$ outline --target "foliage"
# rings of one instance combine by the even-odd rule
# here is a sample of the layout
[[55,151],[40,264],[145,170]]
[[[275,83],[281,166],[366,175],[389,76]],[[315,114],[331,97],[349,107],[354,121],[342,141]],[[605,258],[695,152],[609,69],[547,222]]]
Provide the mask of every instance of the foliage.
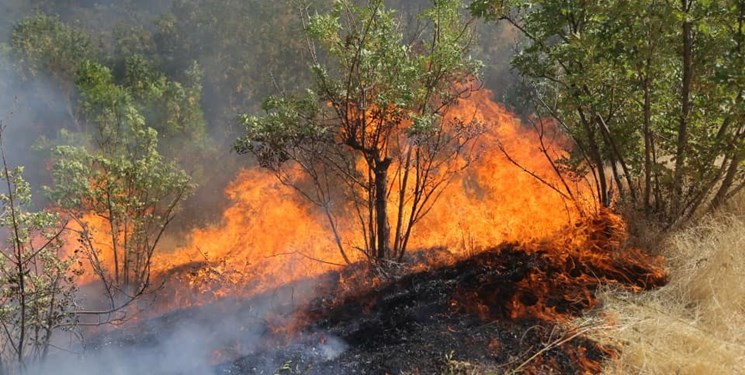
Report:
[[[20,138],[29,143],[35,142],[36,149],[47,151],[57,146],[72,143],[94,149],[104,144],[113,149],[130,147],[140,141],[147,143],[135,147],[146,148],[156,144],[159,162],[173,161],[188,169],[197,182],[205,182],[217,172],[208,168],[208,163],[217,161],[216,148],[206,131],[206,124],[202,110],[202,68],[191,59],[184,61],[185,69],[176,80],[166,75],[157,61],[144,55],[152,52],[152,36],[143,30],[138,33],[123,33],[124,27],[115,28],[113,46],[109,51],[101,44],[96,44],[92,35],[77,24],[73,26],[62,22],[60,18],[38,14],[21,20],[13,29],[13,43],[6,48],[9,60],[23,79],[14,80],[10,74],[2,74],[3,82],[13,81],[10,88],[18,96],[17,100],[34,123]],[[144,125],[155,130],[158,140],[154,142],[131,130]],[[56,110],[60,105],[64,106],[65,118]],[[43,154],[44,159],[61,155]],[[36,130],[38,126],[49,127],[40,132]],[[33,171],[47,170],[38,165]],[[48,183],[48,177],[45,173],[42,178]]]
[[[437,1],[420,16],[426,25],[418,39],[406,44],[395,13],[376,0],[359,7],[351,1],[338,1],[330,12],[308,17],[306,31],[314,64],[311,69],[314,84],[305,94],[273,96],[266,99],[263,106],[265,116],[244,115],[239,118],[246,131],[233,146],[239,153],[253,153],[263,166],[275,171],[280,179],[296,187],[306,197],[324,209],[335,234],[340,251],[346,257],[332,207],[353,210],[364,242],[360,247],[369,259],[398,258],[403,257],[413,225],[432,207],[439,190],[457,170],[467,163],[468,147],[481,130],[478,124],[442,120],[449,106],[473,88],[474,77],[479,64],[469,58],[470,25],[462,20],[460,1]],[[300,169],[309,182],[305,187],[288,173],[287,161]],[[387,211],[389,198],[395,207],[390,218]],[[389,218],[393,225],[392,238]]]
[[[111,296],[124,293],[130,297],[136,296],[147,288],[149,282],[150,262],[160,239],[176,213],[177,207],[192,189],[188,175],[173,164],[165,161],[158,150],[157,131],[146,125],[146,119],[130,90],[113,83],[108,69],[93,63],[85,63],[80,70],[78,84],[81,90],[81,111],[88,126],[93,128],[88,137],[78,135],[78,145],[65,145],[54,147],[56,159],[52,172],[55,184],[49,191],[54,202],[67,212],[80,227],[80,243],[94,270]],[[106,227],[96,226],[94,218],[103,219]],[[118,304],[111,300],[112,308]]]
[[[58,160],[53,170],[56,185],[52,191],[52,198],[73,217],[82,228],[80,232],[81,243],[95,271],[111,292],[128,292],[137,294],[148,286],[151,259],[163,234],[175,215],[177,206],[187,195],[191,187],[188,176],[170,164],[164,162],[156,149],[156,135],[153,129],[137,130],[128,146],[138,149],[128,151],[118,150],[114,155],[100,150],[90,151],[84,147],[58,146],[55,150]],[[89,213],[107,221],[108,228],[96,228],[88,222]],[[108,263],[101,260],[102,252],[105,259],[114,259],[110,270]]]
[[84,32],[63,23],[56,17],[44,15],[38,15],[23,19],[15,25],[13,29],[11,45],[19,54],[18,65],[27,76],[34,77],[44,73],[51,74],[61,80],[72,81],[79,65],[83,60],[94,59],[97,54],[97,50],[94,46],[92,38]]
[[306,82],[308,78],[303,57],[297,55],[303,51],[304,41],[296,36],[302,32],[299,17],[300,13],[291,1],[231,0],[179,0],[173,2],[168,12],[158,19],[153,37],[156,47],[155,58],[160,61],[165,71],[175,74],[186,70],[190,61],[195,60],[204,68],[204,80],[205,90],[209,95],[204,104],[213,129],[223,131],[218,125],[242,109],[257,106],[260,98],[275,90],[275,85],[284,84],[294,87],[300,82]]
[[[15,69],[13,73],[2,75],[3,81],[9,82],[8,93],[26,108],[27,116],[47,128],[35,135],[50,136],[57,130],[65,127],[80,130],[75,107],[75,79],[78,67],[83,61],[100,59],[101,54],[90,35],[81,29],[65,24],[57,17],[38,14],[20,20],[13,26],[9,45],[5,47],[7,51],[9,69]],[[22,140],[28,137],[14,137]]]
[[22,77],[31,82],[50,76],[62,90],[67,103],[67,113],[73,126],[65,126],[68,130],[89,131],[84,125],[87,109],[79,107],[91,104],[89,102],[76,100],[78,91],[87,91],[90,98],[92,85],[97,85],[107,92],[106,85],[118,85],[117,90],[126,92],[141,114],[159,132],[162,151],[172,158],[187,159],[183,153],[184,147],[201,156],[211,147],[206,136],[206,126],[201,108],[202,68],[192,60],[186,60],[184,69],[179,75],[183,78],[179,81],[168,78],[154,61],[143,54],[153,47],[147,47],[148,34],[140,30],[139,34],[124,32],[118,27],[113,34],[116,38],[114,49],[110,52],[95,44],[91,35],[84,30],[67,25],[54,16],[36,15],[21,20],[14,26],[9,54]]
[[596,181],[598,201],[606,206],[620,200],[670,223],[679,223],[700,211],[716,207],[740,190],[745,182],[742,165],[745,148],[745,116],[743,100],[745,61],[745,20],[745,3],[736,0],[704,1],[699,0],[599,2],[587,1],[483,1],[472,2],[471,11],[486,18],[503,20],[519,28],[527,41],[512,62],[532,91],[537,114],[554,118],[575,141],[572,157],[564,162],[571,170],[590,173]]
[[117,79],[108,67],[88,61],[82,63],[77,73],[76,85],[80,93],[79,107],[81,119],[88,123],[94,123],[93,129],[85,129],[90,133],[102,129],[100,124],[112,124],[118,121],[111,116],[129,116],[123,113],[116,113],[115,108],[123,109],[143,119],[122,119],[127,122],[145,121],[158,132],[160,141],[169,144],[162,151],[176,160],[185,159],[184,148],[200,155],[210,146],[206,137],[205,126],[199,101],[201,97],[201,70],[195,62],[186,73],[188,80],[186,85],[167,79],[165,75],[156,69],[151,62],[140,55],[126,57],[121,79]]
[[43,360],[49,351],[53,334],[59,330],[72,328],[76,321],[74,306],[75,279],[77,262],[74,254],[64,254],[61,237],[64,228],[56,214],[48,211],[34,212],[27,210],[31,203],[30,185],[22,178],[23,168],[8,168],[3,150],[2,157],[2,172],[1,179],[5,190],[0,196],[2,207],[0,214],[0,230],[6,241],[0,252],[0,325],[3,329],[0,334],[0,373],[9,374],[21,372],[31,362]]

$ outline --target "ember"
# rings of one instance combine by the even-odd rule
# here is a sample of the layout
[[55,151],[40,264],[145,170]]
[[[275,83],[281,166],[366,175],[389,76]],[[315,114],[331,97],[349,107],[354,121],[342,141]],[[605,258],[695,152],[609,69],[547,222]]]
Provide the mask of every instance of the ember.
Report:
[[[637,250],[627,250],[612,246],[599,246],[595,239],[602,236],[622,238],[625,233],[614,216],[605,214],[574,229],[586,234],[587,242],[570,247],[556,248],[556,243],[546,242],[528,246],[506,244],[449,266],[410,275],[366,294],[350,296],[340,301],[323,300],[300,317],[314,321],[309,327],[329,332],[349,343],[353,348],[331,364],[323,364],[324,373],[333,372],[334,366],[345,368],[360,366],[354,359],[362,353],[376,357],[372,373],[397,373],[414,370],[430,373],[443,370],[436,366],[437,360],[450,350],[458,351],[463,359],[479,362],[485,368],[515,368],[520,366],[525,373],[599,373],[603,359],[614,353],[613,349],[603,347],[586,338],[579,332],[568,331],[558,324],[585,313],[598,304],[594,291],[599,285],[613,285],[635,291],[662,286],[666,281],[666,275],[660,259],[650,257]],[[520,363],[527,360],[525,353],[537,353],[528,363]]]

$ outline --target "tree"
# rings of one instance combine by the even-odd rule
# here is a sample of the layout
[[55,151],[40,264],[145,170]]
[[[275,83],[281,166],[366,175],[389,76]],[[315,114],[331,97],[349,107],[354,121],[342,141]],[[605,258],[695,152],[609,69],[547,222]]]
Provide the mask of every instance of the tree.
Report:
[[[127,91],[139,111],[159,134],[162,151],[172,158],[185,158],[184,147],[197,154],[203,154],[204,149],[209,148],[205,123],[201,109],[202,68],[190,58],[183,61],[184,69],[174,74],[184,79],[178,81],[170,78],[158,68],[157,62],[145,56],[154,46],[148,44],[149,33],[138,29],[115,29],[112,33],[114,47],[112,51],[107,51],[93,42],[93,37],[84,30],[65,24],[56,17],[41,15],[21,19],[13,28],[11,47],[8,52],[21,76],[30,82],[37,78],[51,77],[66,101],[66,111],[73,126],[59,126],[59,116],[54,117],[56,129],[66,128],[84,132],[96,130],[86,128],[78,102],[79,86],[86,80],[79,74],[91,71],[85,67],[106,63],[111,81]],[[49,90],[45,85],[38,95],[50,95]],[[58,97],[45,98],[50,102],[60,101]],[[47,118],[45,122],[53,122]]]
[[213,130],[223,131],[222,125],[226,118],[232,118],[238,111],[258,107],[262,98],[272,92],[274,85],[287,85],[295,87],[308,81],[301,59],[296,59],[296,54],[303,51],[304,41],[296,35],[302,30],[298,11],[293,7],[294,1],[227,0],[172,0],[169,11],[156,22],[156,30],[153,36],[157,49],[155,57],[169,74],[179,74],[187,69],[190,61],[195,60],[205,69],[204,83],[205,91],[204,107]]
[[[79,72],[78,85],[81,91],[81,109],[86,123],[94,129],[90,134],[78,134],[76,141],[71,136],[69,141],[78,145],[64,145],[53,148],[56,159],[52,172],[55,184],[49,191],[51,198],[78,226],[80,245],[93,270],[101,281],[109,297],[111,311],[118,310],[146,291],[150,281],[150,264],[159,242],[175,215],[180,204],[192,190],[189,176],[171,163],[164,161],[157,148],[158,139],[156,130],[147,126],[130,92],[125,88],[115,84],[108,69],[93,63],[85,63]],[[96,226],[97,221],[105,224]]]
[[0,154],[2,158],[0,173],[4,191],[0,196],[0,230],[7,243],[0,251],[0,339],[0,374],[22,373],[29,363],[43,360],[48,354],[53,334],[59,330],[72,328],[76,321],[74,306],[75,279],[77,262],[74,254],[64,254],[61,236],[65,227],[55,213],[47,211],[33,212],[27,210],[31,202],[30,186],[22,177],[23,169],[8,167],[2,143],[2,128],[0,128]]
[[[480,124],[464,120],[444,121],[444,115],[452,104],[475,88],[475,76],[479,63],[469,58],[468,52],[471,41],[470,24],[462,19],[460,0],[438,0],[420,16],[424,26],[415,34],[420,37],[406,43],[394,11],[387,10],[381,0],[374,0],[361,7],[351,1],[337,1],[330,13],[307,17],[306,30],[312,63],[313,86],[303,95],[271,96],[263,103],[264,117],[245,115],[239,118],[246,131],[233,146],[240,153],[251,153],[257,157],[261,165],[275,172],[282,181],[293,186],[306,198],[323,208],[343,257],[349,262],[339,231],[338,211],[353,211],[363,241],[358,246],[370,260],[399,259],[404,256],[413,227],[429,210],[453,174],[467,165],[472,155],[472,142],[482,131]],[[299,179],[290,171],[297,167],[306,179]]]
[[694,215],[717,207],[728,197],[733,196],[745,183],[742,161],[745,144],[745,120],[742,109],[745,61],[743,46],[745,2],[737,0],[705,1],[700,0],[600,2],[586,1],[483,1],[471,3],[471,10],[478,15],[507,22],[522,32],[526,42],[512,63],[532,90],[532,99],[539,115],[554,118],[575,141],[572,157],[564,163],[574,171],[588,170],[594,178],[598,202],[607,207],[619,201],[657,217],[670,225],[681,223]]
[[[67,25],[55,17],[44,15],[38,15],[25,18],[14,25],[11,40],[11,44],[17,68],[22,77],[31,80],[41,77],[51,77],[66,101],[66,110],[69,117],[69,121],[77,127],[77,118],[73,105],[75,87],[74,83],[77,70],[82,61],[95,59],[99,55],[99,51],[94,45],[92,38],[86,33],[76,28]],[[38,95],[49,95],[43,91]]]
[[[107,68],[105,74],[109,75],[109,85],[117,85],[131,97],[132,104],[150,126],[157,131],[161,152],[170,159],[178,161],[183,165],[194,165],[200,157],[204,158],[213,145],[206,132],[206,125],[201,108],[201,84],[202,74],[200,66],[194,62],[184,71],[184,83],[168,79],[162,71],[157,70],[154,63],[141,55],[123,57],[123,70],[119,79]],[[78,87],[85,92],[89,87],[85,86],[89,82],[86,75],[96,69],[93,65],[84,64],[79,72]]]
[[72,83],[79,63],[87,59],[95,58],[97,50],[93,45],[93,41],[87,33],[67,25],[55,17],[44,15],[38,15],[23,19],[14,26],[10,45],[19,53],[19,66],[27,77],[34,77],[40,74],[47,73],[57,80]]

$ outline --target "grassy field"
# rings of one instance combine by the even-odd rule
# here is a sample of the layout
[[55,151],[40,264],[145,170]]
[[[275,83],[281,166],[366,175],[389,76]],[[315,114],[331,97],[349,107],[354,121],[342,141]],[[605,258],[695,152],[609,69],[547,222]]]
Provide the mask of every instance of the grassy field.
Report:
[[605,371],[607,375],[632,374],[707,374],[745,374],[745,194],[741,194],[730,206],[715,215],[701,219],[696,224],[672,234],[657,245],[659,253],[666,258],[670,273],[670,283],[661,289],[637,295],[608,291],[603,294],[605,306],[598,317],[606,329],[593,330],[595,338],[620,347],[622,351],[620,357],[609,363]]

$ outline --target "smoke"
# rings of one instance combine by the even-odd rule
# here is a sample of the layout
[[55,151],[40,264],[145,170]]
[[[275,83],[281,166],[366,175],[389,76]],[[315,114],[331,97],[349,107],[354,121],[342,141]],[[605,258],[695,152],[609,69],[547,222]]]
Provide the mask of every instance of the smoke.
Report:
[[[274,373],[290,360],[274,354],[273,348],[277,343],[271,322],[280,317],[291,317],[297,311],[297,293],[303,294],[303,300],[312,298],[314,286],[318,281],[307,281],[296,283],[290,288],[286,287],[245,300],[230,298],[202,307],[172,311],[157,318],[135,323],[129,323],[125,328],[96,335],[86,342],[79,341],[63,350],[52,352],[46,362],[31,369],[30,375],[56,374],[63,375],[96,375],[105,373],[112,375],[167,374],[196,375],[235,373],[234,362],[247,357],[256,373]],[[304,335],[299,335],[296,342],[291,342],[285,347],[291,347],[295,356],[306,359],[311,358],[318,362],[334,359],[345,351],[346,345],[342,340],[321,332],[311,332]],[[323,337],[322,340],[309,340],[308,337]],[[71,340],[67,337],[58,341]],[[71,355],[71,351],[80,354]]]
[[10,167],[25,166],[24,178],[31,183],[35,203],[40,207],[44,205],[43,194],[41,194],[41,186],[50,184],[51,180],[48,172],[49,148],[50,140],[56,139],[59,131],[70,121],[69,100],[52,82],[48,77],[40,73],[31,79],[24,79],[18,74],[11,59],[0,45],[0,119],[4,128],[3,135],[3,147]]

